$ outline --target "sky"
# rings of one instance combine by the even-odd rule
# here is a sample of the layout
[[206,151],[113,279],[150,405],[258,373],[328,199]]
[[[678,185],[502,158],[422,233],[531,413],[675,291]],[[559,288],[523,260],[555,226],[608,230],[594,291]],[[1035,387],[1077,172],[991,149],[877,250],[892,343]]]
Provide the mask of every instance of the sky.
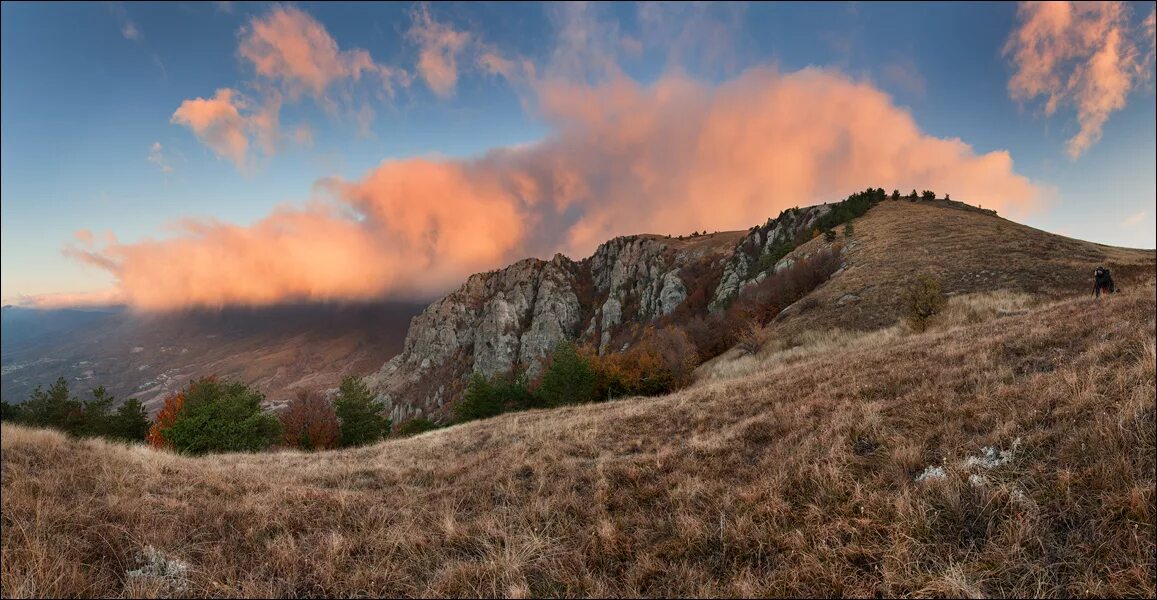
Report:
[[748,228],[789,207],[839,200],[863,188],[935,190],[1047,231],[1106,244],[1145,248],[1157,247],[1157,109],[1154,92],[1154,3],[615,3],[4,3],[2,9],[0,168],[0,295],[5,303],[44,306],[125,303],[142,310],[384,298],[430,299],[454,288],[471,273],[494,269],[524,257],[588,256],[600,242],[618,235]]

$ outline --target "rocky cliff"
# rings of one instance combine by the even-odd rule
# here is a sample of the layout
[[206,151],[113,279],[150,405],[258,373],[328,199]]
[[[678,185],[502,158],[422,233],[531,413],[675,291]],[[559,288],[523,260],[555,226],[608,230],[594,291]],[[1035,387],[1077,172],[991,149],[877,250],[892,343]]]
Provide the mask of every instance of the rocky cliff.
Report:
[[543,360],[561,340],[580,340],[597,346],[601,352],[622,350],[624,330],[668,316],[689,318],[710,310],[721,311],[744,286],[762,279],[770,269],[783,268],[785,251],[829,209],[826,205],[784,211],[780,216],[750,230],[675,238],[653,235],[620,236],[601,245],[593,255],[578,262],[560,254],[548,261],[529,258],[497,271],[472,275],[460,288],[437,301],[412,320],[403,350],[366,381],[384,402],[394,423],[420,415],[435,419],[447,416],[450,404],[459,398],[472,372],[490,376],[523,366],[533,378],[539,371]]

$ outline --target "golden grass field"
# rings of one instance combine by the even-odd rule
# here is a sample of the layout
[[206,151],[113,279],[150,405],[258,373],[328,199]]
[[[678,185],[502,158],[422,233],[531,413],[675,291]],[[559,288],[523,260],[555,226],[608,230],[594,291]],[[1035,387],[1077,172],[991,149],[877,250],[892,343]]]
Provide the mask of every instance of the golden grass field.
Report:
[[815,331],[776,338],[751,355],[728,354],[701,368],[699,383],[669,396],[511,414],[351,451],[189,457],[5,425],[2,432],[2,596],[313,596],[901,596],[1018,597],[1155,596],[1155,286],[1152,278],[1105,299],[1002,293],[956,297],[939,323],[918,335],[899,325],[870,333]]

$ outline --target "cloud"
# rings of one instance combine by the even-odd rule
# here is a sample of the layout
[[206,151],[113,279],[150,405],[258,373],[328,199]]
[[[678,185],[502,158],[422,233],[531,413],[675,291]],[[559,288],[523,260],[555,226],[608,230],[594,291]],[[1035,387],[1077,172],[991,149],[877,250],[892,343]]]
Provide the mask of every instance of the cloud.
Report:
[[211,99],[197,98],[183,101],[171,118],[171,122],[188,127],[201,141],[212,149],[216,154],[233,162],[240,170],[248,164],[248,152],[253,125],[250,119],[241,115],[242,111],[248,109],[248,104],[234,89],[222,88]]
[[275,5],[267,14],[253,17],[242,30],[238,54],[252,65],[257,75],[277,84],[295,101],[305,92],[326,105],[332,104],[331,89],[372,76],[378,78],[382,87],[387,93],[392,94],[395,82],[406,79],[404,72],[375,62],[367,51],[361,49],[341,50],[322,24],[306,13],[292,6]]
[[[1015,172],[1008,152],[977,153],[962,140],[929,137],[887,94],[835,71],[810,69],[784,74],[770,68],[754,68],[716,85],[673,72],[647,86],[621,75],[596,83],[553,78],[535,83],[539,109],[554,132],[536,143],[495,149],[476,159],[388,159],[356,181],[333,179],[319,182],[316,195],[306,206],[286,206],[248,227],[206,220],[181,222],[172,238],[73,250],[73,257],[113,273],[128,303],[143,309],[389,297],[427,298],[459,284],[470,273],[495,268],[528,255],[548,256],[556,250],[583,257],[610,236],[638,233],[682,233],[697,229],[741,229],[761,221],[787,207],[837,199],[867,186],[930,189],[1017,216],[1038,208],[1048,191]],[[226,152],[237,154],[244,138],[232,135],[236,118],[227,106],[210,107],[204,100],[186,120]]]
[[1067,154],[1074,160],[1100,139],[1103,127],[1110,115],[1126,106],[1128,93],[1151,79],[1153,59],[1152,13],[1139,29],[1131,26],[1131,11],[1124,2],[1022,2],[1018,10],[1019,27],[1011,34],[1004,48],[1005,56],[1011,56],[1014,72],[1007,85],[1011,98],[1021,103],[1044,97],[1044,115],[1051,116],[1064,106],[1071,106],[1076,112],[1079,130],[1066,144]]
[[423,3],[416,6],[412,12],[412,24],[406,35],[412,41],[419,46],[418,72],[433,92],[440,97],[448,97],[454,94],[458,78],[458,56],[471,41],[471,34],[457,30],[450,25],[436,21],[430,16],[428,4]]
[[1148,216],[1148,211],[1141,211],[1125,218],[1121,223],[1122,227],[1131,228],[1141,224],[1145,221]]
[[127,21],[122,26],[122,35],[127,39],[135,41],[140,41],[143,39],[143,35],[133,21]]
[[344,108],[362,130],[367,129],[374,112],[366,103],[354,108],[352,85],[373,78],[381,95],[393,96],[395,85],[408,85],[409,77],[405,71],[376,63],[368,52],[361,49],[341,50],[323,26],[309,15],[294,7],[274,5],[266,14],[253,17],[240,31],[239,56],[253,67],[257,79],[249,84],[254,95],[247,96],[232,88],[220,88],[212,99],[196,98],[183,101],[171,117],[171,122],[188,127],[205,145],[243,171],[255,169],[257,153],[269,158],[277,153],[286,139],[305,144],[312,144],[312,133],[307,125],[297,125],[288,137],[281,133],[280,111],[286,101],[295,102],[307,95],[329,113],[337,115]]
[[129,17],[123,3],[119,2],[110,2],[107,7],[119,24],[122,36],[128,40],[139,42],[143,41],[143,33],[140,29]]
[[926,91],[926,82],[914,61],[909,57],[900,57],[884,65],[882,72],[883,80],[910,94],[922,97]]
[[168,174],[173,173],[173,168],[167,158],[165,157],[162,145],[158,142],[154,142],[150,149],[149,153],[147,157],[148,162],[155,164],[161,169],[163,173]]

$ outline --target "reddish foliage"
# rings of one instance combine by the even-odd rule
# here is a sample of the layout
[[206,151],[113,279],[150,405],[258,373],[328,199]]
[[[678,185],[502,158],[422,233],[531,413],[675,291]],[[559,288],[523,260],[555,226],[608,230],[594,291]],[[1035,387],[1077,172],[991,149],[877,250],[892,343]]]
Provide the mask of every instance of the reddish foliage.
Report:
[[729,309],[729,316],[738,321],[753,321],[761,325],[767,324],[783,310],[799,300],[823,283],[838,269],[840,264],[839,249],[821,250],[810,257],[798,260],[789,267],[771,274],[759,283],[744,288]]
[[340,427],[333,405],[318,390],[298,390],[296,396],[280,416],[283,430],[283,443],[288,446],[309,450],[316,450],[332,448],[337,446],[340,433]]
[[171,443],[165,439],[163,432],[174,424],[184,404],[185,398],[184,389],[167,397],[162,408],[158,413],[155,420],[148,433],[146,440],[151,447],[158,448],[171,448]]

